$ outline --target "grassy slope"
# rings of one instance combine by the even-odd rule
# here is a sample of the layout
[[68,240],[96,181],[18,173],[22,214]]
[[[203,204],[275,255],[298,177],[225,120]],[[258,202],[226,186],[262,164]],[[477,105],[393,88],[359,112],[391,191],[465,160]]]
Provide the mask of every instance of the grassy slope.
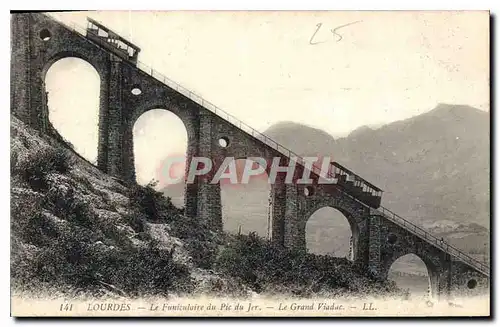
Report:
[[[103,173],[80,157],[69,151],[71,166],[67,172],[51,171],[46,172],[46,187],[38,189],[24,179],[20,167],[33,160],[47,150],[61,148],[61,144],[28,128],[13,116],[11,122],[11,254],[13,285],[15,289],[24,290],[44,288],[54,292],[53,285],[64,285],[64,292],[90,292],[94,294],[119,294],[136,295],[156,289],[162,294],[173,292],[198,292],[211,291],[211,284],[226,286],[228,281],[201,268],[188,249],[190,242],[171,235],[173,231],[187,238],[191,237],[189,231],[181,230],[176,225],[157,222],[144,216],[140,207],[129,197],[136,196],[133,189],[118,180]],[[184,218],[179,210],[168,206],[167,199],[162,219],[180,222]],[[157,276],[152,276],[151,266],[164,264],[164,270],[177,268],[178,272],[169,274],[160,271]],[[169,285],[148,285],[152,278],[170,280]],[[169,258],[148,263],[140,258],[148,255]],[[187,229],[190,224],[184,220],[182,225]],[[105,271],[104,266],[117,271]],[[78,258],[72,257],[73,252],[79,254]],[[203,242],[199,242],[199,246],[204,247]],[[140,282],[140,278],[149,281]]]
[[11,270],[13,292],[43,293],[55,296],[59,294],[116,295],[130,297],[150,295],[188,294],[192,295],[203,294],[234,296],[246,296],[254,291],[267,294],[287,294],[300,296],[327,295],[339,295],[347,291],[358,294],[393,294],[397,291],[392,283],[375,283],[345,259],[321,257],[275,248],[264,241],[253,236],[232,236],[213,232],[196,219],[190,220],[166,198],[152,188],[130,185],[103,173],[70,150],[65,144],[28,128],[13,116],[11,122]]

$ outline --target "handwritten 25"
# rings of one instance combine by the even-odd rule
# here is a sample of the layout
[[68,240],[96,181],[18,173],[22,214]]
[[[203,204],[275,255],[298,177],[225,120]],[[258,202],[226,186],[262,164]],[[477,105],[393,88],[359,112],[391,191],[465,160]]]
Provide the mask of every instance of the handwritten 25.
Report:
[[[360,19],[360,21],[356,21],[341,25],[336,27],[332,29],[329,30],[332,34],[334,41],[337,42],[341,41],[343,37],[340,33],[341,29],[346,27],[352,25],[362,22]],[[328,41],[315,41],[316,34],[317,34],[322,27],[323,23],[318,23],[314,32],[309,41],[309,45],[314,45],[326,42]]]

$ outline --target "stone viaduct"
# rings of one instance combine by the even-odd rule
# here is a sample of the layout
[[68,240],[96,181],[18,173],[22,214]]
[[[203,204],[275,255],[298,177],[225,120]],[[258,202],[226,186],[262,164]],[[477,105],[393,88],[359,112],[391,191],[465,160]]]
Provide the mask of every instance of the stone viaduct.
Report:
[[[135,181],[132,128],[137,118],[146,111],[157,108],[164,108],[175,114],[183,121],[188,134],[187,167],[193,155],[213,158],[216,168],[227,155],[237,158],[262,157],[268,160],[279,156],[283,166],[290,161],[289,151],[222,112],[206,101],[198,101],[189,91],[178,88],[158,73],[138,67],[137,58],[140,49],[107,28],[90,19],[86,30],[79,30],[63,24],[41,13],[12,14],[11,24],[11,113],[42,133],[48,130],[48,112],[44,81],[46,72],[53,63],[65,57],[78,57],[90,63],[100,75],[100,89],[98,169],[127,181]],[[351,227],[353,238],[352,260],[364,267],[373,278],[386,279],[391,264],[401,256],[412,253],[420,257],[427,266],[433,295],[442,298],[459,295],[473,295],[489,291],[489,268],[448,244],[441,242],[410,222],[384,209],[374,209],[345,193],[336,185],[315,184],[307,186],[284,183],[282,175],[272,186],[272,240],[286,247],[305,248],[305,228],[307,220],[316,210],[326,206],[336,208],[344,214]],[[206,220],[215,228],[222,229],[220,184],[209,184],[211,175],[197,177],[194,184],[186,184],[185,211],[187,215]],[[299,165],[295,173],[300,174],[304,167]],[[316,180],[318,176],[313,172],[311,177]],[[226,146],[219,145],[222,138]]]

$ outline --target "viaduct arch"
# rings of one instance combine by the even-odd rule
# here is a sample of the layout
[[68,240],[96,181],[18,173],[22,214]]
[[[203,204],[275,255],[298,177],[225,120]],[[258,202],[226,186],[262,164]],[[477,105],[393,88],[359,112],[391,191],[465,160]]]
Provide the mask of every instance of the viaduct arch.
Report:
[[[311,213],[308,217],[306,212],[305,223],[306,221],[306,231],[308,224],[312,223],[311,219],[312,220],[316,214],[320,214],[322,211],[325,215],[328,214],[328,219],[333,220],[337,220],[337,225],[340,220],[344,220],[344,223],[347,222],[351,235],[349,243],[349,252],[344,256],[354,261],[357,259],[358,252],[357,254],[358,246],[359,232],[357,222],[353,221],[352,216],[348,216],[343,212],[330,206],[323,206],[315,210],[311,209]],[[336,244],[337,247],[347,244],[340,242],[340,244]],[[336,217],[330,217],[340,214],[344,218]],[[334,250],[334,255],[337,250],[331,249],[329,250]]]
[[86,61],[76,57],[66,57],[53,62],[46,72],[44,80],[45,84],[45,89],[49,110],[48,114],[50,123],[59,133],[62,137],[70,142],[75,150],[86,159],[95,164],[97,163],[98,133],[99,103],[100,76],[93,66]]

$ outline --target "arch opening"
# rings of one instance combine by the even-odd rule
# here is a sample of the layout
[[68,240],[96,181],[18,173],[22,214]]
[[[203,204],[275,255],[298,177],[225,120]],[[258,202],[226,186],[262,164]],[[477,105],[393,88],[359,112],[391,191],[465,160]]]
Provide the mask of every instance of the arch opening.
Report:
[[328,206],[316,210],[308,219],[306,225],[306,247],[308,252],[320,255],[328,255],[333,257],[346,258],[350,260],[355,260],[358,236],[357,228],[350,225],[348,218],[339,210]]
[[314,195],[314,188],[311,186],[307,186],[305,187],[304,188],[304,195],[307,197]]
[[65,57],[54,62],[47,70],[44,78],[49,120],[58,133],[73,146],[75,151],[93,164],[97,164],[98,146],[98,138],[100,83],[100,77],[98,72],[91,64],[84,60],[76,57]]
[[133,145],[134,163],[137,183],[141,185],[145,185],[153,183],[154,188],[172,199],[172,203],[178,207],[184,206],[186,153],[187,153],[188,135],[185,125],[179,117],[170,111],[160,108],[156,108],[147,111],[138,117],[133,126]]
[[271,186],[268,181],[268,176],[266,172],[254,176],[250,176],[247,183],[242,182],[243,172],[246,166],[255,169],[259,169],[259,164],[253,160],[247,159],[236,159],[234,163],[236,172],[237,180],[236,184],[230,182],[229,179],[220,179],[223,228],[224,231],[232,234],[242,234],[247,235],[251,232],[254,232],[261,237],[269,239],[272,235],[272,209]]
[[51,36],[51,32],[47,29],[42,29],[39,34],[40,39],[46,42],[50,40],[52,35]]
[[218,141],[219,146],[223,148],[225,148],[229,146],[229,139],[226,137],[221,137]]
[[387,243],[391,245],[395,245],[397,243],[398,239],[397,235],[396,235],[392,233],[387,236]]
[[142,93],[142,89],[138,86],[137,85],[135,86],[131,89],[131,93],[136,96],[141,95]]
[[467,281],[467,288],[472,289],[476,288],[477,284],[477,280],[473,278]]
[[414,254],[406,254],[394,261],[390,267],[388,273],[388,280],[394,281],[398,287],[404,291],[408,297],[415,298],[430,298],[433,296],[431,282],[430,271],[424,261],[418,256]]

